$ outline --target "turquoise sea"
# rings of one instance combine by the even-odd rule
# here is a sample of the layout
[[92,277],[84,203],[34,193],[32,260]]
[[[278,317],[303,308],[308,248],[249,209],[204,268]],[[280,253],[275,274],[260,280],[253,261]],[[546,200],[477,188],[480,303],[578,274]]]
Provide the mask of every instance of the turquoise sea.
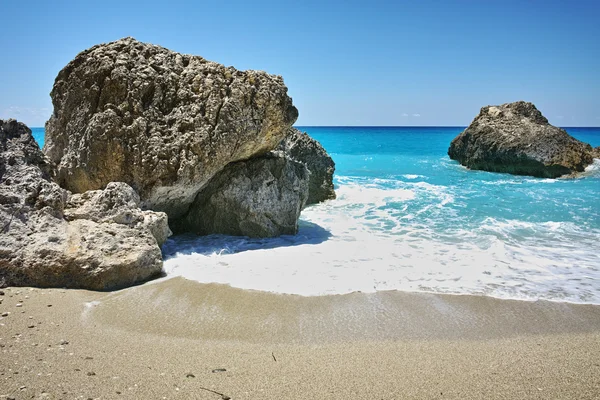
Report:
[[[495,297],[535,300],[539,299],[600,304],[600,159],[596,161],[579,179],[542,179],[468,170],[448,158],[447,151],[450,142],[464,127],[299,127],[321,142],[336,162],[335,184],[338,198],[303,210],[299,235],[270,239],[251,239],[216,235],[205,237],[182,236],[170,239],[164,247],[167,276],[179,275],[203,282],[217,282],[243,288],[307,295],[333,294],[357,291],[397,290],[489,295]],[[565,128],[571,135],[594,146],[600,146],[600,128]],[[34,130],[34,134],[43,135],[43,130]]]

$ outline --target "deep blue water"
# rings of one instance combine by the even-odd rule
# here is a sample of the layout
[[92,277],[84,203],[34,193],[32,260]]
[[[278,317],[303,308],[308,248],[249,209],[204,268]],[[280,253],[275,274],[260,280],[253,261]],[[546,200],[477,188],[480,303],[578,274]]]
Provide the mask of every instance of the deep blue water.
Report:
[[[174,238],[167,243],[165,268],[168,274],[181,275],[204,282],[227,283],[238,287],[308,295],[395,289],[399,290],[478,294],[521,299],[543,299],[600,304],[600,159],[579,179],[544,179],[468,170],[448,158],[447,149],[452,139],[465,128],[459,127],[299,127],[321,142],[336,162],[335,184],[338,199],[304,209],[298,236],[257,240],[219,236],[204,238]],[[594,146],[600,146],[600,128],[565,128],[571,135]],[[43,129],[34,129],[35,138],[43,137]]]
[[35,139],[42,148],[44,144],[45,131],[44,128],[38,127],[36,128],[30,128]]

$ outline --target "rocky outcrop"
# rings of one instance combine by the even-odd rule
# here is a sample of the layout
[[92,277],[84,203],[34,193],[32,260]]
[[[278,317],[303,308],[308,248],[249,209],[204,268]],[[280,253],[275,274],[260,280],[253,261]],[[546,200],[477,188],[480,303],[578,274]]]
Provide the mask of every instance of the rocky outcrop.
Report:
[[71,221],[79,219],[86,219],[101,224],[109,224],[113,223],[127,226],[132,228],[150,232],[157,242],[158,246],[162,245],[171,234],[166,214],[161,212],[143,211],[139,208],[140,199],[136,192],[127,184],[120,182],[110,182],[104,190],[87,191],[81,194],[73,194],[69,198],[64,211],[65,219]]
[[175,232],[193,232],[199,234],[217,233],[255,237],[270,237],[285,234],[295,234],[298,229],[298,218],[307,201],[309,190],[309,172],[305,165],[293,160],[278,152],[273,152],[264,156],[230,164],[216,176],[209,183],[199,194],[185,217],[171,224]]
[[473,169],[549,178],[554,178],[564,175],[582,171],[593,162],[593,154],[591,146],[575,139],[562,129],[550,125],[548,121],[532,103],[520,101],[496,106],[487,106],[482,108],[479,114],[465,131],[461,133],[452,141],[448,151],[450,158],[458,161],[466,167]]
[[335,163],[318,141],[312,138],[306,133],[294,128],[290,128],[289,133],[281,143],[278,148],[291,158],[304,164],[310,172],[309,185],[309,193],[307,205],[318,203],[327,200],[336,198],[333,182],[333,176],[335,169]]
[[13,120],[0,121],[0,247],[0,283],[16,286],[65,287],[101,290],[127,286],[147,279],[159,273],[163,267],[160,246],[169,234],[166,214],[139,210],[139,199],[132,188],[122,183],[111,183],[104,189],[72,196],[51,180],[53,170],[50,162],[41,152],[30,131],[26,126]]
[[158,46],[142,43],[132,38],[126,38],[111,43],[95,46],[79,54],[58,75],[51,93],[54,111],[46,126],[46,142],[44,151],[57,166],[57,182],[63,187],[76,193],[103,188],[111,181],[126,182],[137,191],[145,208],[166,212],[170,218],[178,218],[184,215],[200,190],[229,163],[261,155],[275,148],[287,134],[298,115],[281,77],[258,71],[241,71],[194,56],[177,53]]

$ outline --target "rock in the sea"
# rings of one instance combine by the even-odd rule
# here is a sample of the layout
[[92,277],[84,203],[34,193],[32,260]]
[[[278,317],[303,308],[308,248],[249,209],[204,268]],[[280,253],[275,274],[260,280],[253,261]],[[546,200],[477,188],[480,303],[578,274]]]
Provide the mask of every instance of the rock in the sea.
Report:
[[255,237],[270,237],[286,234],[296,234],[298,227],[298,218],[308,199],[309,172],[305,165],[287,157],[280,152],[273,152],[264,156],[229,164],[225,169],[215,176],[199,194],[185,217],[171,224],[175,232],[193,232],[199,234],[216,233]]
[[166,214],[139,210],[139,199],[132,188],[122,183],[112,183],[105,189],[73,196],[50,180],[53,172],[49,161],[40,150],[30,131],[25,125],[12,120],[0,121],[0,282],[13,286],[66,287],[101,290],[127,286],[147,279],[161,272],[162,258],[159,245],[169,235]]
[[290,128],[289,133],[281,143],[278,148],[291,158],[306,165],[310,172],[309,185],[309,195],[306,205],[318,203],[327,200],[336,198],[333,182],[333,176],[335,169],[335,164],[333,160],[318,141],[312,138],[307,133],[302,132],[295,128]]
[[593,162],[593,151],[591,146],[572,137],[564,130],[549,124],[548,121],[532,103],[520,101],[496,106],[487,106],[482,108],[479,114],[465,131],[461,133],[452,141],[448,151],[450,158],[458,161],[468,168],[473,169],[549,178],[555,178],[560,176],[582,171]]
[[132,38],[125,38],[111,43],[98,45],[80,53],[58,75],[51,93],[54,111],[46,126],[46,142],[44,151],[57,166],[57,181],[62,187],[77,193],[104,188],[111,181],[126,182],[137,191],[145,208],[166,212],[170,218],[178,218],[185,214],[198,193],[227,164],[267,153],[279,144],[298,115],[281,77],[258,71],[241,71],[195,56],[180,54],[161,47],[140,42]]

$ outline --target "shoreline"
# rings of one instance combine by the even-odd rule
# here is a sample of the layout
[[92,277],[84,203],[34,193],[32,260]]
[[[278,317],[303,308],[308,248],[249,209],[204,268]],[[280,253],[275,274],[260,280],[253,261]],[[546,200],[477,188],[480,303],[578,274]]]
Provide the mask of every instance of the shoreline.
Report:
[[222,393],[231,399],[380,398],[498,398],[595,398],[600,390],[600,306],[497,299],[479,296],[395,292],[363,293],[315,297],[266,293],[175,278],[112,292],[59,289],[5,288],[0,311],[11,313],[0,320],[0,399],[50,398],[54,399],[191,398],[220,400]]
[[[374,295],[378,293],[395,293],[395,292],[420,295],[451,296],[461,297],[462,296],[480,298],[490,298],[494,300],[523,302],[530,303],[543,302],[572,305],[595,306],[600,306],[600,303],[588,302],[579,302],[570,300],[538,298],[518,298],[497,296],[493,294],[475,293],[463,293],[441,292],[422,290],[388,289],[368,291],[357,290],[343,293],[328,293],[313,295],[308,295],[296,293],[279,292],[259,289],[246,288],[242,287],[234,286],[228,283],[202,282],[180,275],[165,275],[142,282],[134,286],[149,285],[173,279],[179,279],[192,282],[201,285],[210,285],[221,286],[232,289],[281,296],[297,296],[303,298],[316,298],[355,295]],[[130,287],[111,291],[112,293],[123,290],[129,289]]]

